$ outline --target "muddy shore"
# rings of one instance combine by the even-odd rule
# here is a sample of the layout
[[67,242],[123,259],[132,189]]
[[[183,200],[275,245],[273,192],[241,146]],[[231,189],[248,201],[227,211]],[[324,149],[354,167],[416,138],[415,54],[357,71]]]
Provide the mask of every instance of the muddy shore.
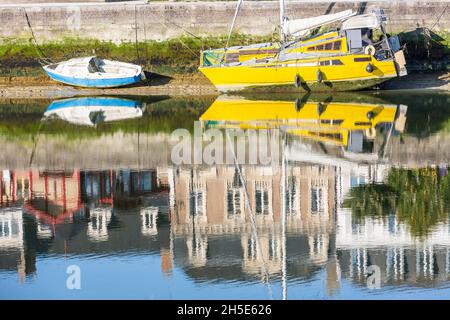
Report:
[[57,83],[46,76],[26,77],[0,77],[0,98],[32,98],[39,99],[46,98],[55,99],[76,96],[120,95],[131,95],[138,96],[161,95],[179,96],[192,95],[213,95],[219,93],[201,73],[195,73],[193,74],[182,74],[169,77],[158,75],[150,75],[149,79],[137,85],[119,88],[102,89],[79,88]]
[[[104,89],[94,89],[78,88],[58,83],[53,81],[46,76],[26,77],[0,77],[0,98],[18,99],[16,98],[54,99],[78,96],[119,95],[132,95],[139,96],[162,95],[176,96],[197,95],[214,95],[219,93],[211,83],[200,73],[193,73],[191,74],[181,74],[168,77],[157,75],[150,76],[149,80],[138,85],[120,88]],[[412,74],[402,78],[393,79],[383,84],[380,89],[389,90],[437,90],[450,92],[450,72],[440,72],[436,73]]]

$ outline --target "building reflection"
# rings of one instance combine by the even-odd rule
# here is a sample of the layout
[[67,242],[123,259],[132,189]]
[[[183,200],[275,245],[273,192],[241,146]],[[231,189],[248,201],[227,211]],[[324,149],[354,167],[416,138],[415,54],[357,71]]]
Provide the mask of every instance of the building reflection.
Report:
[[[1,268],[5,270],[17,270],[21,282],[27,274],[36,274],[36,257],[47,252],[64,255],[109,254],[138,250],[143,254],[156,253],[161,256],[161,270],[169,275],[174,265],[184,270],[188,276],[199,281],[257,281],[265,278],[266,273],[273,279],[279,279],[284,271],[287,279],[311,279],[322,269],[326,270],[326,285],[329,295],[339,290],[341,277],[365,286],[367,279],[367,268],[374,263],[381,268],[382,285],[404,284],[430,286],[448,281],[450,262],[450,235],[447,220],[436,224],[426,237],[415,237],[407,226],[393,214],[381,217],[366,217],[362,220],[356,220],[350,209],[342,207],[346,195],[357,186],[381,183],[391,169],[387,164],[360,164],[353,167],[289,163],[285,199],[287,216],[285,234],[282,228],[281,169],[262,166],[240,166],[239,170],[245,178],[245,185],[239,180],[237,167],[230,165],[218,165],[210,167],[177,167],[135,171],[129,170],[51,172],[27,171],[2,171],[2,206],[0,210],[0,242]],[[251,212],[245,204],[246,191],[249,196]],[[286,255],[283,257],[283,241],[286,241]],[[286,263],[286,270],[282,271],[284,258]]]
[[[403,132],[407,108],[398,106],[347,105],[348,117],[337,104],[324,103],[320,111],[317,104],[282,103],[272,110],[278,114],[255,122],[254,111],[238,112],[245,109],[241,100],[239,109],[210,108],[201,119],[206,127],[226,128],[232,127],[274,129],[286,128],[292,138],[286,146],[287,167],[285,180],[281,166],[219,164],[209,165],[166,166],[142,169],[85,170],[81,169],[59,171],[39,170],[2,170],[0,194],[0,269],[16,270],[22,282],[28,274],[37,274],[36,261],[42,254],[75,255],[157,254],[161,260],[161,271],[168,276],[176,267],[196,282],[238,281],[247,282],[288,280],[288,284],[306,281],[325,275],[325,287],[329,296],[339,292],[342,278],[365,287],[369,265],[380,266],[382,285],[436,286],[448,281],[450,268],[450,231],[448,221],[448,200],[436,201],[440,213],[419,237],[399,207],[397,198],[391,198],[392,185],[406,183],[401,176],[391,175],[396,170],[403,170],[409,176],[428,181],[422,189],[448,178],[447,165],[429,168],[427,175],[415,176],[414,169],[398,168],[387,161],[384,152],[391,136]],[[380,214],[358,216],[356,209],[365,208],[384,199],[383,191],[389,204],[381,208]],[[355,207],[345,205],[349,196],[353,197]],[[431,207],[428,217],[434,214]]]
[[165,231],[161,232],[163,239],[158,238],[157,220],[161,210],[166,210],[167,186],[163,180],[158,180],[155,169],[148,170],[110,170],[106,171],[80,170],[51,172],[35,170],[26,171],[10,170],[3,170],[1,178],[0,241],[1,269],[17,269],[21,278],[36,272],[36,256],[50,252],[57,254],[77,254],[81,255],[99,253],[111,254],[136,248],[143,251],[160,247],[167,251],[169,247]]
[[[281,274],[281,246],[282,242],[281,225],[281,172],[275,167],[243,166],[239,169],[245,177],[246,188],[241,184],[236,167],[223,165],[205,169],[175,169],[173,187],[175,191],[175,199],[171,222],[171,226],[175,239],[175,243],[186,251],[187,260],[180,263],[190,266],[209,268],[219,265],[223,266],[239,262],[240,277],[251,275],[261,275],[262,263],[270,274]],[[309,270],[324,264],[327,260],[330,238],[334,228],[335,205],[334,201],[335,195],[334,169],[330,168],[300,165],[290,168],[289,187],[286,194],[288,218],[287,223],[288,241],[298,243],[294,246],[288,246],[288,255],[294,259],[292,266],[297,276],[302,276],[300,269]],[[220,252],[221,241],[226,239],[236,246],[236,260],[225,258]],[[245,188],[248,192],[252,213],[245,205]],[[212,270],[205,270],[205,278],[208,273],[217,276]],[[253,231],[253,222],[257,232]],[[210,247],[213,242],[217,247]]]

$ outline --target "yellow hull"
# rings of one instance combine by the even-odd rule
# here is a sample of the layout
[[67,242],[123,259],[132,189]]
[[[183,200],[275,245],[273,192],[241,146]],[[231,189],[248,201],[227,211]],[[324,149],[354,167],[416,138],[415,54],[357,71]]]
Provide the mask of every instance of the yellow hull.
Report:
[[[393,60],[378,61],[371,56],[362,54],[358,55],[351,54],[349,55],[285,61],[275,61],[268,63],[260,63],[249,65],[225,66],[203,66],[198,69],[222,92],[235,91],[260,87],[289,87],[296,91],[298,85],[298,90],[315,91],[343,91],[361,89],[387,80],[397,76],[395,64]],[[366,70],[369,62],[374,69],[371,73]],[[337,59],[340,65],[331,65]],[[321,77],[319,80],[319,72]]]
[[199,119],[205,127],[252,129],[271,129],[283,126],[289,133],[300,136],[312,138],[316,140],[343,145],[347,145],[348,132],[356,130],[366,130],[374,128],[381,123],[391,123],[395,121],[397,109],[397,105],[349,103],[322,103],[319,111],[319,104],[315,102],[307,102],[299,108],[295,102],[285,101],[252,101],[239,98],[219,97]]
[[[351,130],[360,130],[375,127],[378,123],[390,122],[394,121],[397,108],[397,105],[381,104],[346,103],[338,102],[322,103],[324,108],[319,115],[316,102],[307,102],[298,110],[294,101],[256,101],[237,98],[228,98],[225,96],[217,99],[206,111],[200,118],[200,121],[211,121],[227,123],[235,123],[252,127],[258,124],[263,124],[263,127],[270,128],[271,124],[299,126],[309,125],[317,126],[345,128]],[[372,118],[368,120],[367,116],[369,112],[372,112]]]

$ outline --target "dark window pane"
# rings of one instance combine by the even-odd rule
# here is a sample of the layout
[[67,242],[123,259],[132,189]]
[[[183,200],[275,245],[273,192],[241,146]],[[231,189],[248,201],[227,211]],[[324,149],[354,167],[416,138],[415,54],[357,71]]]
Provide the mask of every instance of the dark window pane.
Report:
[[334,42],[334,50],[340,50],[341,48],[341,41],[338,41]]
[[262,192],[260,190],[256,190],[255,194],[256,210],[256,214],[261,214],[262,212]]

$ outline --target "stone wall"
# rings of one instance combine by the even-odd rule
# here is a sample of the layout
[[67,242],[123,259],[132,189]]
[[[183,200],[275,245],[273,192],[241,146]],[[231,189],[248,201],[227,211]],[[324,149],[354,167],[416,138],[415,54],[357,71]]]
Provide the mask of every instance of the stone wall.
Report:
[[[25,14],[26,13],[38,42],[61,40],[66,37],[91,38],[119,43],[138,40],[163,40],[187,34],[186,31],[201,36],[227,34],[235,9],[236,1],[192,2],[131,2],[118,3],[99,3],[44,5],[0,5],[0,39],[17,38],[29,39],[31,35]],[[436,0],[432,1],[409,1],[399,0],[389,1],[383,0],[373,1],[302,1],[287,1],[287,15],[292,18],[300,18],[332,13],[351,8],[363,12],[369,12],[375,8],[384,8],[390,19],[388,31],[402,31],[414,29],[418,26],[434,27],[435,30],[450,30],[450,10],[449,1]],[[278,23],[278,1],[246,1],[242,6],[240,14],[237,20],[236,31],[252,35],[268,35],[275,31]]]

